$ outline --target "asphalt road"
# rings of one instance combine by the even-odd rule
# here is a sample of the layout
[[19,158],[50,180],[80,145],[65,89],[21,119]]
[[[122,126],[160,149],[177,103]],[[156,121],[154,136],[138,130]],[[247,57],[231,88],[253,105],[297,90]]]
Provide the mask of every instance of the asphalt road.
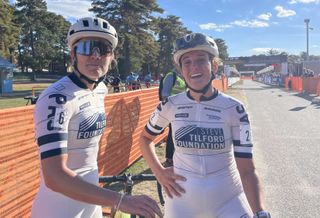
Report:
[[245,99],[251,124],[254,144],[254,156],[258,173],[263,182],[264,186],[266,202],[266,209],[270,211],[273,218],[315,218],[320,217],[320,108],[320,104],[319,100],[306,95],[288,91],[284,89],[273,87],[252,81],[244,81],[242,85],[239,85],[234,88],[244,91],[246,97]]

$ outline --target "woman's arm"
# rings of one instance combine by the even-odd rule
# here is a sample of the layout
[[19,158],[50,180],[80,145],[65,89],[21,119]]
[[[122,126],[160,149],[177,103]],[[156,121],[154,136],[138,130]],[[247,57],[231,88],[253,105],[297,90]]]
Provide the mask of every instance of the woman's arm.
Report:
[[[80,201],[92,204],[114,207],[119,203],[121,195],[116,192],[102,188],[94,184],[89,183],[80,178],[77,174],[66,166],[67,159],[67,155],[65,154],[44,159],[41,162],[43,175],[46,186],[56,192],[58,192],[71,198]],[[122,201],[119,208],[122,211],[133,214],[136,214],[147,217],[154,217],[154,214],[158,214],[159,217],[162,217],[161,211],[154,200],[144,195],[138,196],[125,196]]]
[[166,168],[162,166],[155,152],[155,147],[153,142],[152,142],[155,137],[155,136],[150,135],[147,131],[144,130],[141,135],[140,138],[140,145],[141,151],[150,168],[157,178],[159,182],[164,188],[169,197],[172,198],[174,194],[175,195],[180,197],[182,192],[183,194],[185,191],[182,187],[175,182],[175,180],[184,180],[186,179],[182,176],[173,173],[173,167]]
[[240,175],[244,189],[246,196],[253,212],[255,213],[264,209],[263,194],[262,185],[255,170],[254,162],[252,158],[236,158],[237,165]]

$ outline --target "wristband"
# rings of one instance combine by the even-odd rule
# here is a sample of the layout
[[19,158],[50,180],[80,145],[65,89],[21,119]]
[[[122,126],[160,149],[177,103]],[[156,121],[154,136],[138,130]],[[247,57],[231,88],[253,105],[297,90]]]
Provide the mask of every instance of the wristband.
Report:
[[115,211],[118,211],[120,207],[122,201],[125,195],[126,194],[122,193],[116,207],[115,206]]
[[271,218],[271,216],[269,212],[263,210],[258,212],[254,215],[254,218]]

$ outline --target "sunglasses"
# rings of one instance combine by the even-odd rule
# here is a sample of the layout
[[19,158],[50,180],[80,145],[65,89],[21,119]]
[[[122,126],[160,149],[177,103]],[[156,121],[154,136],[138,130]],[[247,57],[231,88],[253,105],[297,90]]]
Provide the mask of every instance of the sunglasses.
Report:
[[174,44],[174,51],[182,50],[195,47],[199,45],[210,45],[207,40],[206,36],[198,33],[192,33],[194,34],[189,34],[184,37],[177,39]]
[[75,49],[76,53],[81,55],[90,56],[94,53],[99,53],[100,56],[102,56],[110,54],[114,51],[113,50],[111,46],[107,41],[91,40],[81,40],[75,44]]

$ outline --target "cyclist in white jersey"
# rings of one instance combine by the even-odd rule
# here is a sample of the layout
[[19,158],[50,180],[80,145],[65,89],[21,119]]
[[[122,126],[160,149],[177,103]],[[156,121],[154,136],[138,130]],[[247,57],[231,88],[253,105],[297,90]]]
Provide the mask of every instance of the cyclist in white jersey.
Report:
[[[219,63],[217,46],[213,39],[199,33],[193,33],[176,40],[174,47],[174,61],[177,68],[181,71],[189,91],[169,97],[162,101],[151,116],[140,138],[142,154],[168,195],[165,202],[165,218],[248,218],[251,217],[270,218],[270,214],[264,210],[261,184],[254,168],[250,125],[248,116],[241,102],[216,90],[211,84]],[[175,149],[172,168],[163,168],[155,153],[152,141],[157,135],[162,133],[164,129],[171,122]]]
[[116,31],[107,21],[100,18],[93,18],[87,17],[81,19],[71,26],[68,35],[68,45],[71,50],[71,58],[74,68],[74,72],[53,84],[41,94],[35,108],[35,117],[36,135],[41,161],[41,178],[40,187],[33,203],[31,215],[32,218],[102,218],[101,205],[112,207],[117,210],[152,218],[157,214],[162,217],[161,212],[155,201],[145,195],[133,196],[125,196],[98,186],[98,174],[97,157],[100,138],[106,125],[104,102],[107,89],[103,82],[104,77],[114,59],[114,50],[117,45],[118,39]]

